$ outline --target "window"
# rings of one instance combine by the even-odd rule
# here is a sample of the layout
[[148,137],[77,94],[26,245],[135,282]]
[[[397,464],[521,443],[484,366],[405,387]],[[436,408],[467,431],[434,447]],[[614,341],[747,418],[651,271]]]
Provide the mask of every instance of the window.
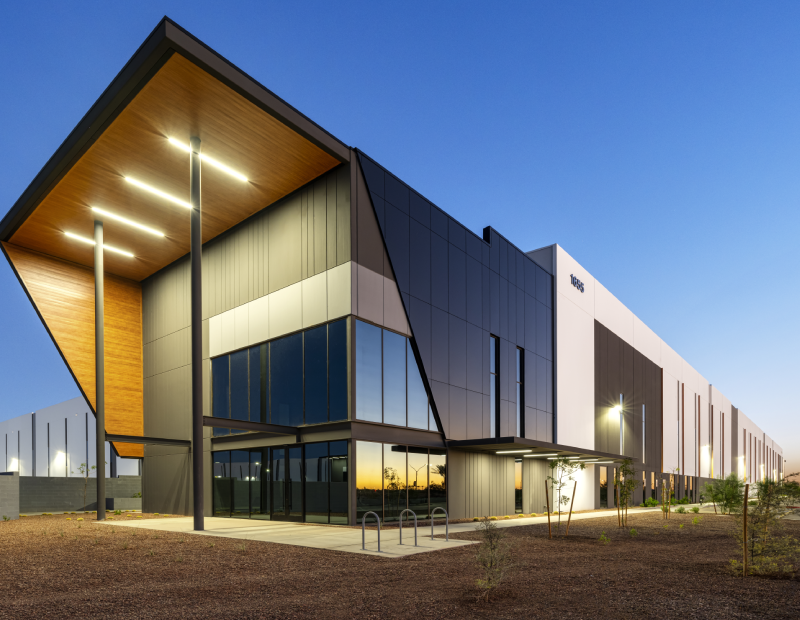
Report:
[[608,468],[604,466],[599,466],[599,479],[600,501],[600,508],[608,508]]
[[[340,320],[335,322],[216,358],[211,361],[212,383],[212,417],[295,426],[347,419],[348,413],[347,352],[347,320]],[[214,436],[246,431],[214,428]]]
[[410,339],[390,331],[356,320],[356,418],[363,420],[427,430],[437,430],[430,409],[428,396]]
[[619,451],[620,455],[624,455],[624,427],[623,404],[623,394],[620,394],[619,403]]
[[517,436],[521,437],[525,437],[524,420],[525,416],[524,401],[524,388],[523,384],[524,370],[524,351],[518,347],[516,350],[516,422]]
[[495,437],[499,437],[500,428],[499,419],[499,412],[500,408],[499,397],[499,342],[496,336],[490,336],[490,349],[489,353],[490,373],[490,436]]
[[521,513],[523,508],[522,503],[522,459],[520,458],[515,459],[515,511],[517,514]]

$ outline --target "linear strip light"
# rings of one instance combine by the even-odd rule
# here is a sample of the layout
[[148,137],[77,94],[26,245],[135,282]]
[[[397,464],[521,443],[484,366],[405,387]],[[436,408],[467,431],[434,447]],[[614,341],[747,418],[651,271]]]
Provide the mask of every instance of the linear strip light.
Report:
[[157,236],[164,237],[164,233],[125,218],[97,207],[91,207],[91,210],[105,217],[107,217],[136,228]]
[[525,455],[526,458],[544,457],[553,456],[557,456],[557,454],[555,453],[546,453],[548,454],[542,453],[539,453],[535,454]]
[[528,449],[526,450],[516,450],[500,451],[496,451],[496,454],[509,454],[528,453],[532,451],[533,450]]
[[125,180],[135,186],[150,192],[156,195],[181,206],[192,209],[192,207],[190,203],[175,197],[135,179],[125,176]]
[[[95,241],[91,239],[74,234],[69,232],[65,232],[65,235],[73,239],[92,245],[96,245]],[[125,256],[132,258],[135,256],[131,253],[105,244],[103,244],[103,249],[118,253]]]
[[[207,163],[226,173],[240,181],[244,182],[248,181],[247,177],[216,160],[200,152],[200,158],[202,162]],[[167,140],[175,146],[187,152],[191,152],[191,146],[171,137]]]

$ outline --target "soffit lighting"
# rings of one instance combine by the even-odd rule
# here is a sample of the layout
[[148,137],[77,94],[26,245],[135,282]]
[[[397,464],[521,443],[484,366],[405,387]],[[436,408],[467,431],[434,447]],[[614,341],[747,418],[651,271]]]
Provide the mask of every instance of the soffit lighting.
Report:
[[104,217],[107,217],[117,221],[139,229],[154,235],[156,236],[165,237],[164,233],[144,225],[138,223],[100,208],[96,207],[91,207],[92,211],[96,212]]
[[[65,235],[73,239],[92,245],[96,245],[94,240],[74,234],[69,232],[65,232]],[[123,255],[132,258],[135,256],[131,253],[105,244],[103,244],[103,249]]]
[[[207,163],[216,168],[243,182],[247,182],[248,181],[247,177],[207,155],[201,152],[199,155],[202,162]],[[171,144],[187,152],[191,152],[191,148],[189,144],[184,143],[174,138],[171,137],[167,139]]]
[[189,202],[182,200],[135,179],[125,176],[125,180],[135,186],[150,192],[169,201],[189,209],[193,209]]
[[535,453],[537,454],[526,455],[532,458],[533,457],[543,457],[558,456],[558,454],[556,453]]
[[528,450],[514,450],[500,451],[496,451],[496,454],[515,454],[528,453],[532,451],[531,449],[526,449]]

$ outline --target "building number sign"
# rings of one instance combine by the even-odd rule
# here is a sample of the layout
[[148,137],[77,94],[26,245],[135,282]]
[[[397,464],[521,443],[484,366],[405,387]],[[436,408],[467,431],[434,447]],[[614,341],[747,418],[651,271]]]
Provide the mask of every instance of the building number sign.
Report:
[[570,279],[571,277],[571,284],[577,288],[582,294],[584,291],[584,283],[571,274]]

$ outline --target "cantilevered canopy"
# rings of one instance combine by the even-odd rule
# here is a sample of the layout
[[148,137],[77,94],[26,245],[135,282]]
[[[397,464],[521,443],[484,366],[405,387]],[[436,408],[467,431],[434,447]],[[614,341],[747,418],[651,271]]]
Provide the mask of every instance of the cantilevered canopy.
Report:
[[91,238],[94,206],[162,232],[164,238],[124,225],[108,225],[105,232],[107,245],[127,251],[134,257],[111,253],[106,256],[106,271],[138,282],[189,252],[188,209],[126,182],[126,176],[184,201],[189,201],[189,153],[169,142],[169,137],[187,146],[193,134],[202,139],[202,152],[246,177],[245,182],[208,165],[203,165],[203,241],[209,240],[349,158],[348,148],[173,23],[165,18],[78,126],[0,224],[0,240],[86,266],[92,266],[92,247],[67,236],[67,232]]
[[[204,160],[202,167],[203,242],[208,241],[350,158],[350,149],[167,18],[163,19],[0,222],[0,245],[91,408],[95,406],[93,223],[99,214],[104,221],[106,343],[105,348],[106,432],[116,438],[115,446],[122,456],[142,456],[142,447],[124,439],[143,436],[143,357],[141,280],[190,252],[190,212],[185,204],[189,199],[189,137],[196,136],[202,140],[202,157],[209,157],[238,173],[234,176]],[[159,191],[161,195],[143,189],[143,185]]]
[[[626,457],[597,451],[589,450],[518,437],[505,437],[470,440],[447,441],[448,448],[456,448],[460,450],[489,453],[513,457],[534,458],[542,459],[564,457],[585,460],[589,465],[595,458],[599,464],[608,463],[621,463]],[[638,460],[631,457],[634,462]]]

